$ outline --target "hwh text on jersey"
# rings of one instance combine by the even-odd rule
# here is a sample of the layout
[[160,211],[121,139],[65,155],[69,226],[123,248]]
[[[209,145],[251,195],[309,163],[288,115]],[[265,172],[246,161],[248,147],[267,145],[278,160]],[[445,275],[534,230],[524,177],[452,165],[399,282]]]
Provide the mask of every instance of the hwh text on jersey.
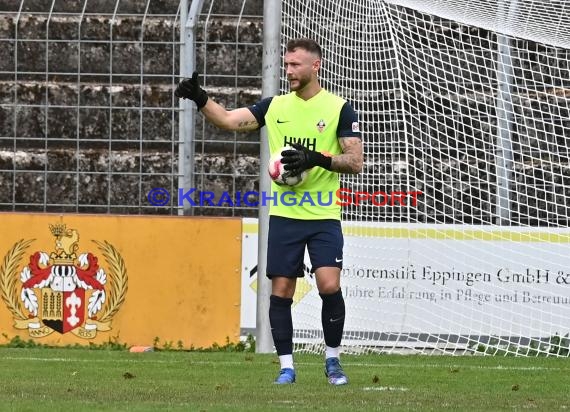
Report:
[[316,143],[317,139],[315,138],[305,137],[301,138],[289,136],[284,136],[284,141],[283,146],[289,146],[295,143],[301,144],[310,150],[316,151]]

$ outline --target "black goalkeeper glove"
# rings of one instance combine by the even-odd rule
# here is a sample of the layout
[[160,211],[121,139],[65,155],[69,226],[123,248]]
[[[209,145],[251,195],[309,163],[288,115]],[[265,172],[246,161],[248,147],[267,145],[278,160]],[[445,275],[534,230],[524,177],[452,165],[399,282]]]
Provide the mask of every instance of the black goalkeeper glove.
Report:
[[324,155],[322,153],[310,150],[301,144],[296,143],[292,145],[294,149],[285,150],[281,152],[282,157],[281,161],[284,165],[284,169],[291,172],[293,176],[299,175],[304,171],[313,167],[318,166],[331,171],[332,158]]
[[191,100],[195,102],[199,110],[206,105],[208,98],[207,93],[200,86],[198,79],[198,72],[194,72],[191,78],[184,79],[180,82],[175,91],[175,96],[179,98],[186,98]]

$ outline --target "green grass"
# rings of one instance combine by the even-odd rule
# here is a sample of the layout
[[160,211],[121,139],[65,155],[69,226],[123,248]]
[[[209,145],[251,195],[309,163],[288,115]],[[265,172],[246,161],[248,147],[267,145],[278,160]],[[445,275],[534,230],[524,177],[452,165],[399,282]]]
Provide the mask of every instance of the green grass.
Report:
[[202,352],[180,352],[170,351],[133,354],[123,351],[76,349],[0,348],[0,410],[21,411],[51,410],[56,411],[260,411],[312,410],[333,411],[411,410],[537,410],[561,410],[570,408],[568,389],[570,366],[567,359],[475,356],[466,357],[381,355],[342,356],[342,363],[351,383],[343,387],[331,387],[324,378],[322,357],[314,355],[296,355],[297,383],[289,386],[278,386],[271,384],[279,369],[275,356],[246,353]]

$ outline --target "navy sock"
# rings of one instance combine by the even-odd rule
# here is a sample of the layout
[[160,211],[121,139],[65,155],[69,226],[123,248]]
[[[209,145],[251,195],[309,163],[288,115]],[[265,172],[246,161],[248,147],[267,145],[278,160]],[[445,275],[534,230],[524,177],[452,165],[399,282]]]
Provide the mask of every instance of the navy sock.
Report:
[[326,345],[333,348],[340,346],[344,327],[345,317],[345,305],[341,289],[332,294],[320,294],[322,301],[322,309],[321,314],[324,338]]
[[270,298],[269,317],[272,335],[274,343],[278,356],[292,354],[293,350],[293,328],[291,310],[293,299],[283,298],[271,294]]

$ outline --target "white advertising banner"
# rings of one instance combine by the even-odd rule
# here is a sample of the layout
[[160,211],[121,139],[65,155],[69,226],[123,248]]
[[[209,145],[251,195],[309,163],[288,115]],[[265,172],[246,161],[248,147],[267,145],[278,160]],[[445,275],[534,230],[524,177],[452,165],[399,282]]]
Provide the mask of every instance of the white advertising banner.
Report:
[[[570,333],[570,230],[538,228],[505,229],[492,227],[457,225],[419,225],[357,224],[343,223],[345,242],[341,283],[347,310],[345,334],[376,339],[382,335],[425,334],[545,337]],[[257,253],[257,219],[244,219],[242,287],[242,329],[255,329],[255,296]],[[320,301],[313,277],[307,269],[305,278],[299,281],[293,309],[295,329],[320,330]],[[310,261],[306,255],[305,265],[310,269]]]
[[251,218],[242,218],[242,260],[241,293],[241,334],[244,336],[250,333],[253,334],[256,328],[257,298],[257,269],[258,247],[258,220]]

